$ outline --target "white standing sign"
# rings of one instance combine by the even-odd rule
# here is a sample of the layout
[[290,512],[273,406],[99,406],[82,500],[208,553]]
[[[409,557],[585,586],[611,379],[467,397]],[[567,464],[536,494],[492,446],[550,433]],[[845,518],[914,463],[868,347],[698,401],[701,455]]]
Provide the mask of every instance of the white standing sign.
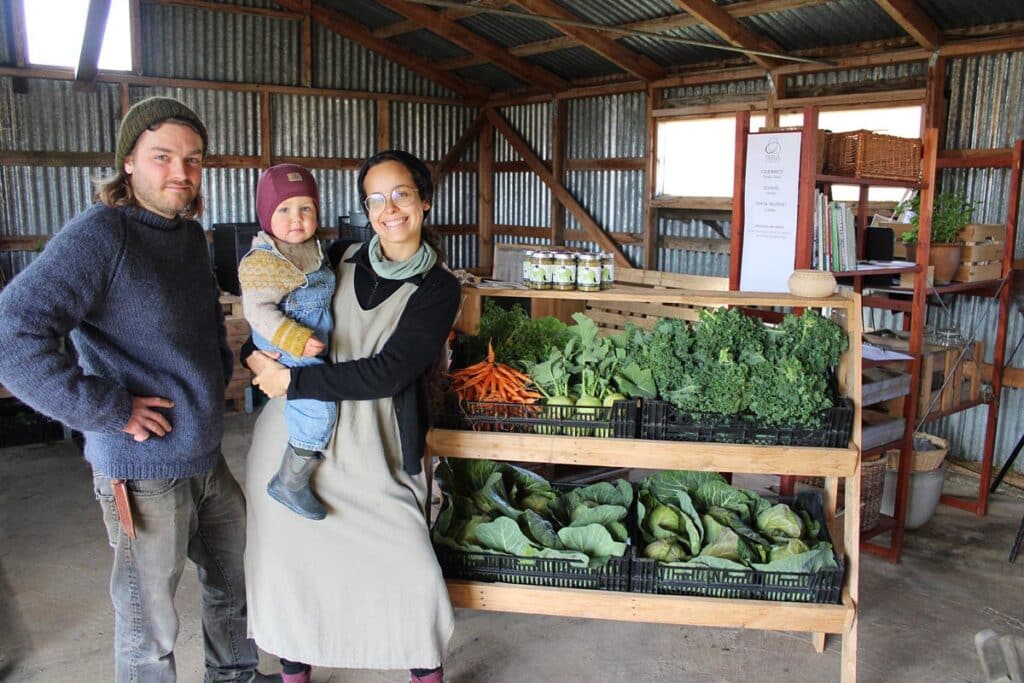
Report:
[[749,133],[745,174],[744,222],[740,285],[741,291],[788,292],[788,279],[794,269],[799,181],[801,132]]

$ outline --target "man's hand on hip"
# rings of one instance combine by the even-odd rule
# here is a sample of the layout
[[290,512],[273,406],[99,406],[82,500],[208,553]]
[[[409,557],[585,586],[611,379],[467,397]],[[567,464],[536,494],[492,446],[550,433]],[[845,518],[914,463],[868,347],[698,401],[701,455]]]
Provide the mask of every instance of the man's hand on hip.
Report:
[[171,400],[159,397],[133,397],[131,417],[122,431],[132,435],[135,441],[140,442],[147,440],[151,436],[157,436],[162,437],[172,429],[170,422],[163,414],[153,408],[171,408],[175,405]]

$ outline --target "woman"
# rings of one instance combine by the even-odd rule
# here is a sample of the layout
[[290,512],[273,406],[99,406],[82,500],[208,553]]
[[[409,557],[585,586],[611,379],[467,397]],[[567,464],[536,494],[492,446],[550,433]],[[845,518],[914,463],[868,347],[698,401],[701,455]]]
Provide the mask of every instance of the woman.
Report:
[[[454,627],[452,610],[438,564],[432,550],[424,512],[428,494],[422,463],[428,420],[427,381],[459,308],[460,292],[456,279],[443,267],[436,234],[422,223],[431,206],[433,187],[428,170],[419,158],[393,149],[368,158],[358,174],[359,192],[376,235],[367,244],[339,243],[327,251],[338,275],[333,305],[335,324],[329,365],[286,368],[259,351],[253,352],[246,362],[257,375],[254,380],[269,396],[338,401],[337,426],[315,477],[315,487],[328,512],[326,520],[311,523],[259,494],[249,499],[246,563],[250,632],[260,647],[282,657],[285,683],[310,681],[308,663],[336,668],[411,669],[413,683],[442,683],[441,662]],[[247,473],[247,490],[260,491],[276,469],[287,442],[283,400],[270,401],[256,424]]]

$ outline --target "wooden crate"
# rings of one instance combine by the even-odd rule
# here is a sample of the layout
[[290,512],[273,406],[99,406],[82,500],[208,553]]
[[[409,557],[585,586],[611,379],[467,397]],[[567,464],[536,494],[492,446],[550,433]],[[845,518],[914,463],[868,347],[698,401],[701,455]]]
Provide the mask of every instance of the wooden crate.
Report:
[[1006,226],[1003,224],[968,224],[959,234],[959,239],[964,242],[983,242],[987,240],[1005,242],[1006,232]]
[[235,358],[235,364],[231,380],[225,391],[225,401],[229,412],[243,412],[247,410],[246,396],[251,384],[252,373],[239,362],[239,353],[242,345],[250,335],[249,325],[242,315],[242,308],[241,297],[228,293],[221,292],[220,302],[224,312],[228,344]]
[[[914,288],[914,280],[916,273],[912,272],[902,272],[900,275],[899,286],[903,288]],[[934,286],[934,265],[929,265],[927,272],[927,286]]]
[[966,242],[961,248],[961,263],[978,263],[990,261],[1001,261],[1004,254],[1004,242],[988,240],[979,242]]
[[[650,330],[661,317],[694,321],[698,320],[700,307],[658,302],[640,302],[597,300],[587,300],[586,313],[601,329],[612,333],[624,329],[627,321]],[[728,291],[728,278],[668,273],[638,269],[619,268],[616,272],[617,283],[649,287],[653,290],[680,289],[710,291]]]
[[932,412],[949,410],[964,402],[977,400],[980,395],[980,380],[966,374],[964,361],[969,357],[982,358],[983,348],[982,342],[975,342],[972,348],[972,354],[966,354],[961,358],[963,346],[945,347],[935,347],[928,345],[928,349],[922,358],[920,392],[918,402],[918,412],[921,416],[930,407]]
[[951,279],[956,282],[975,282],[998,279],[1002,277],[1002,261],[989,261],[981,263],[961,263]]

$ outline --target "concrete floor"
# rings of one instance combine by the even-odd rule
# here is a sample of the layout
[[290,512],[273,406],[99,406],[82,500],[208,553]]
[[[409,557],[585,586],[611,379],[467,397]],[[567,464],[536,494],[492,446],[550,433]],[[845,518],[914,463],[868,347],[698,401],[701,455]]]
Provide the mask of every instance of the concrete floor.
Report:
[[[71,442],[0,449],[0,681],[111,681],[112,618],[107,592],[111,556],[91,489],[90,471]],[[983,681],[973,646],[973,635],[984,627],[1024,637],[1024,558],[1012,566],[1005,559],[1024,510],[1021,494],[1005,487],[993,497],[989,516],[983,518],[942,506],[929,524],[907,536],[902,565],[862,556],[858,681],[919,683]],[[460,610],[445,672],[453,683],[543,683],[567,681],[612,681],[713,683],[778,681],[816,683],[838,680],[840,639],[829,637],[825,653],[816,655],[806,634],[671,626],[479,612]],[[202,679],[202,642],[195,571],[187,570],[177,597],[181,618],[177,655],[181,682]],[[230,416],[224,446],[234,473],[241,481],[253,416]],[[313,681],[339,683],[378,683],[407,681],[407,673],[317,669]],[[976,489],[976,479],[947,477],[947,491],[968,493]],[[277,671],[276,659],[263,654],[263,671]]]

